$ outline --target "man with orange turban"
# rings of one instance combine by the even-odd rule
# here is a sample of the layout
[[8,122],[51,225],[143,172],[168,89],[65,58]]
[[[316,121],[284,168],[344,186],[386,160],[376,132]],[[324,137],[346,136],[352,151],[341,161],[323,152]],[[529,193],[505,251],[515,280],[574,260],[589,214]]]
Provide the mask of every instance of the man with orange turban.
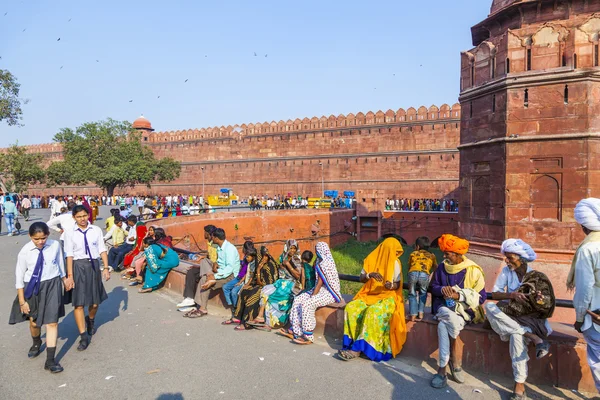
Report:
[[444,254],[444,262],[436,269],[431,281],[432,305],[432,313],[438,321],[439,370],[430,383],[432,387],[440,389],[447,386],[446,368],[449,364],[451,374],[454,380],[459,383],[464,383],[464,373],[462,369],[462,347],[460,343],[459,335],[466,323],[483,321],[483,309],[481,305],[485,302],[486,298],[484,275],[483,270],[465,256],[469,248],[469,241],[449,234],[444,234],[437,241]]

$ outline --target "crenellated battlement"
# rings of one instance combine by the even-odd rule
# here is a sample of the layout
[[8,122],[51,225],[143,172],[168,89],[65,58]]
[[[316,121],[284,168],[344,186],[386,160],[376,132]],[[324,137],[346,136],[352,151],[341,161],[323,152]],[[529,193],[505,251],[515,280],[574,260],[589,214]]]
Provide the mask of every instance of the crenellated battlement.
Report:
[[259,123],[254,123],[216,127],[172,131],[154,132],[147,134],[148,142],[168,142],[185,141],[201,139],[228,138],[240,139],[244,137],[256,135],[288,133],[292,132],[297,133],[305,131],[315,131],[337,129],[357,128],[380,125],[388,125],[419,124],[441,120],[460,120],[461,114],[460,104],[451,105],[445,104],[439,107],[433,105],[428,108],[423,106],[416,109],[412,106],[405,111],[402,107],[396,111],[392,110],[362,113],[344,115],[344,114],[308,118],[283,121],[284,120]]

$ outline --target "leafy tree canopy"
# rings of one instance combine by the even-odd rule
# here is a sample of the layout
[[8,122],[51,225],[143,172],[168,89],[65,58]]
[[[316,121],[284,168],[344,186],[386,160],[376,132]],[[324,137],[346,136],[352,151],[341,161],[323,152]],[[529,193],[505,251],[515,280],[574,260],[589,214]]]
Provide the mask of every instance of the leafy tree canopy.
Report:
[[149,185],[154,181],[171,181],[179,177],[181,169],[180,163],[171,158],[156,159],[151,149],[143,145],[139,134],[134,131],[130,123],[108,119],[104,121],[85,123],[74,130],[65,128],[55,135],[54,141],[62,144],[64,161],[55,162],[50,165],[47,171],[48,181],[54,184],[66,184],[83,185],[91,182],[107,191],[108,195],[112,195],[116,187],[128,187],[141,184]]
[[36,153],[27,153],[26,148],[17,144],[9,147],[7,153],[0,153],[0,174],[8,191],[21,192],[27,189],[28,185],[44,182],[45,173],[42,166],[43,162],[43,155]]
[[5,121],[10,126],[19,125],[22,118],[22,114],[21,103],[25,104],[28,102],[19,98],[20,85],[12,74],[7,70],[0,69],[0,122]]

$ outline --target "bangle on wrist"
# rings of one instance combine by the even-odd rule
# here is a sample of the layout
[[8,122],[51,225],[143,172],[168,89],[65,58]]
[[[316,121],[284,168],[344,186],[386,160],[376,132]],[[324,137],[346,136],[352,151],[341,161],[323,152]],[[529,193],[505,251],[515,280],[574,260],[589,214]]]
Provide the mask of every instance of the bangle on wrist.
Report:
[[370,278],[370,274],[369,273],[365,273],[367,274],[365,275],[368,281]]
[[20,305],[21,308],[23,306],[28,303],[25,302],[21,304]]

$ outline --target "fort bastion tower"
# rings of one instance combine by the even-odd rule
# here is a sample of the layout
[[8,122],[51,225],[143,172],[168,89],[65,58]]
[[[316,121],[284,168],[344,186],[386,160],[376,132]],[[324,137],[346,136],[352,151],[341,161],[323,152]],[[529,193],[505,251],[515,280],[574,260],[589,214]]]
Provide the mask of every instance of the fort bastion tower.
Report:
[[[599,64],[600,0],[494,0],[488,18],[471,28],[474,48],[461,54],[461,86],[460,103],[462,107],[460,149],[460,233],[472,241],[474,253],[498,254],[498,245],[507,237],[522,238],[534,246],[542,261],[552,264],[570,262],[573,252],[583,235],[573,216],[573,209],[580,199],[591,196],[600,197],[600,69]],[[556,278],[566,275],[565,268],[549,269]]]

